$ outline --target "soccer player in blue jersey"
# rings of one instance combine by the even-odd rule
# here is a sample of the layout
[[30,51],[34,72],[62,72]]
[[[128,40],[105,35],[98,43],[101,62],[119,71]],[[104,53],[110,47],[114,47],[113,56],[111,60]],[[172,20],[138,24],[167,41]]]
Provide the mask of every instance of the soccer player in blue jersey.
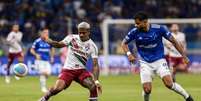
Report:
[[48,91],[46,85],[46,81],[47,77],[51,74],[51,67],[50,62],[52,63],[54,60],[54,49],[51,45],[44,41],[44,38],[49,36],[49,30],[47,29],[43,29],[41,33],[40,32],[40,37],[34,41],[33,46],[32,44],[31,52],[35,57],[36,58],[35,63],[35,68],[39,71],[40,77],[40,79],[41,91],[45,93],[46,92]]
[[148,16],[146,13],[142,12],[138,12],[135,16],[134,18],[135,22],[135,28],[132,29],[126,36],[122,42],[122,47],[124,51],[127,55],[130,62],[133,63],[136,59],[133,54],[129,51],[128,44],[129,43],[133,40],[135,41],[138,52],[140,55],[140,72],[141,82],[143,86],[144,101],[149,101],[149,96],[151,92],[152,86],[152,78],[155,73],[160,76],[162,80],[166,87],[172,90],[181,95],[185,98],[186,101],[193,101],[192,97],[177,83],[172,80],[171,72],[170,71],[166,61],[164,58],[164,47],[162,41],[163,37],[171,42],[174,46],[180,53],[182,55],[185,62],[187,65],[189,62],[189,60],[184,51],[184,50],[178,43],[172,35],[164,26],[160,25],[153,24],[149,24],[148,20]]

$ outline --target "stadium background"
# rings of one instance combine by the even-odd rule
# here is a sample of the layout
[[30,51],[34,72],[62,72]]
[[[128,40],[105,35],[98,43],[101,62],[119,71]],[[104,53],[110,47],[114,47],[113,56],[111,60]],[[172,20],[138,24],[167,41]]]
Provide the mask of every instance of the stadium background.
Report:
[[[38,37],[38,33],[42,28],[46,27],[50,28],[50,37],[56,40],[62,40],[66,35],[71,34],[77,34],[76,26],[79,22],[84,20],[88,22],[92,25],[91,34],[92,39],[95,41],[100,51],[99,52],[101,56],[103,48],[102,40],[102,30],[101,26],[103,21],[106,19],[130,19],[134,16],[135,12],[142,10],[147,11],[151,18],[197,18],[201,17],[201,2],[198,0],[176,0],[178,1],[170,0],[166,1],[154,0],[15,0],[6,0],[0,3],[0,45],[0,54],[1,58],[0,66],[5,67],[7,51],[8,47],[6,46],[6,42],[5,38],[11,29],[11,27],[14,23],[18,23],[20,25],[20,29],[24,34],[22,41],[24,45],[24,51],[27,57],[28,64],[33,64],[32,56],[29,51],[33,41]],[[196,69],[193,68],[193,72],[201,72],[200,66],[201,40],[201,24],[182,24],[180,30],[186,34],[187,44],[189,55],[193,65]],[[123,26],[117,24],[115,25],[109,26],[109,55],[122,55],[123,53],[119,48],[120,42],[128,31],[132,27],[131,25]],[[120,56],[118,60],[112,56],[111,59],[111,63],[116,62],[116,64],[111,64],[111,68],[119,66],[118,68],[125,67],[125,69],[129,65],[125,58]],[[56,54],[56,64],[54,68],[60,67],[62,66],[58,66],[60,63],[59,54],[60,56],[59,49]],[[0,74],[4,74],[4,70],[2,67],[0,70]],[[91,68],[90,61],[88,67]],[[101,59],[99,63],[103,62]],[[129,72],[128,67],[126,71]],[[57,73],[52,74],[58,74],[59,72],[58,70]],[[120,70],[124,72],[124,69]]]
[[[20,26],[20,30],[24,33],[22,41],[23,41],[24,52],[26,53],[26,58],[25,60],[30,69],[29,68],[29,75],[37,75],[37,71],[31,69],[34,65],[33,64],[34,59],[29,50],[32,43],[38,36],[38,32],[43,28],[46,27],[50,28],[50,38],[57,40],[62,40],[65,36],[69,34],[73,34],[77,33],[76,26],[80,21],[85,21],[89,22],[92,26],[91,32],[91,36],[99,48],[100,56],[104,53],[102,53],[103,47],[102,40],[102,22],[106,19],[132,19],[134,14],[138,11],[142,10],[147,11],[151,18],[201,18],[201,1],[199,0],[128,0],[1,0],[0,3],[0,73],[1,77],[0,88],[4,88],[3,90],[7,90],[8,86],[4,86],[3,80],[3,76],[5,73],[5,69],[7,61],[7,54],[6,38],[11,29],[11,26],[17,22]],[[131,74],[131,70],[128,61],[119,49],[119,42],[129,29],[132,28],[132,24],[126,27],[116,25],[112,26],[109,26],[109,46],[110,62],[111,74]],[[192,73],[201,73],[201,24],[182,24],[181,27],[181,31],[185,33],[186,35],[188,51],[188,55],[191,61],[191,65],[189,69]],[[178,77],[181,82],[188,87],[199,100],[198,96],[201,88],[197,85],[200,85],[198,80],[195,80],[201,78],[200,74],[183,74]],[[102,77],[103,81],[105,85],[109,84],[120,83],[114,80],[120,80],[128,78],[128,80],[132,79],[132,75],[127,75],[126,77],[122,76],[116,76]],[[60,57],[60,51],[59,48],[56,52],[55,60],[56,60],[52,67],[53,71],[52,74],[57,75],[62,67]],[[20,81],[16,81],[16,85],[14,85],[13,90],[18,90],[21,88],[17,85],[24,84],[29,84],[29,79],[35,81],[35,84],[39,83],[36,78],[28,77]],[[123,84],[131,88],[127,88],[135,90],[135,92],[127,91],[133,93],[137,98],[135,99],[140,99],[140,96],[139,96],[135,95],[137,93],[139,95],[140,89],[140,83],[135,81],[136,86],[137,85],[136,89],[131,87],[134,83],[129,81],[130,85]],[[13,94],[13,92],[6,92],[1,99],[4,101],[10,101],[8,97],[9,94]],[[35,99],[39,98],[40,93],[34,94],[32,98]],[[51,77],[49,85],[54,83],[55,77]],[[102,67],[104,58],[100,57],[99,62]],[[131,101],[129,94],[123,95],[122,96],[128,97],[127,101]],[[73,87],[69,92],[75,89],[81,91],[77,86]],[[23,98],[18,96],[14,94],[18,98],[17,101],[22,101]],[[102,101],[109,98],[110,94],[108,93],[109,97],[101,97]],[[88,69],[91,70],[91,65],[90,60],[88,64]],[[161,87],[158,91],[159,95],[162,88],[162,91],[167,91]],[[108,89],[104,92],[110,91],[110,86],[104,86]],[[156,96],[152,97],[158,101],[162,101]],[[188,82],[198,82],[193,85]],[[60,101],[62,97],[60,96],[57,101]],[[157,80],[156,84],[161,85]],[[77,99],[74,96],[78,93],[76,93],[72,98]],[[182,101],[180,97],[177,101]],[[20,95],[26,94],[26,91]],[[175,95],[172,99],[177,98]],[[137,79],[138,82],[139,77],[137,75]],[[27,86],[26,90],[30,90]],[[30,88],[34,85],[29,85]],[[114,101],[113,98],[109,100]],[[84,101],[80,99],[79,101]],[[115,101],[119,101],[117,99]]]

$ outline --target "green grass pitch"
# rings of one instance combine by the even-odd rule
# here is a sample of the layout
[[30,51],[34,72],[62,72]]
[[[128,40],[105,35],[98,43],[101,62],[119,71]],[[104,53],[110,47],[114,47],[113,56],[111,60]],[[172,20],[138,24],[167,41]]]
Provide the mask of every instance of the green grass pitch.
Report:
[[[110,76],[106,77],[104,76],[100,77],[101,82],[103,87],[103,94],[100,96],[99,101],[143,101],[142,97],[141,92],[142,91],[140,82],[139,75],[124,75],[120,76]],[[40,92],[39,83],[39,81],[38,77],[30,77],[28,76],[18,81],[13,78],[12,77],[11,84],[5,84],[4,79],[4,77],[0,76],[0,101],[36,101],[44,94]],[[177,80],[179,84],[180,84],[194,97],[195,101],[201,101],[201,74],[194,75],[190,74],[186,75],[187,74],[179,74],[181,75],[177,75]],[[76,83],[72,83],[70,87],[64,91],[53,97],[50,101],[88,101],[88,92],[87,90]],[[169,90],[166,88],[158,77],[155,77],[154,81],[153,82],[153,87],[151,97],[151,101],[184,101],[182,97],[174,92]],[[57,78],[53,76],[48,79],[48,86],[49,86],[53,85],[56,79]]]

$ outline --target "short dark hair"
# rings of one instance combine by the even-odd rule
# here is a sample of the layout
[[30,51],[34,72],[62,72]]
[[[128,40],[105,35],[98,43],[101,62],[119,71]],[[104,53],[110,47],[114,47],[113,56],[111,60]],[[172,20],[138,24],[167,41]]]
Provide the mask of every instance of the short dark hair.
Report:
[[141,12],[137,12],[134,17],[134,19],[139,19],[140,21],[145,20],[149,19],[148,18],[148,14],[146,12],[140,11]]

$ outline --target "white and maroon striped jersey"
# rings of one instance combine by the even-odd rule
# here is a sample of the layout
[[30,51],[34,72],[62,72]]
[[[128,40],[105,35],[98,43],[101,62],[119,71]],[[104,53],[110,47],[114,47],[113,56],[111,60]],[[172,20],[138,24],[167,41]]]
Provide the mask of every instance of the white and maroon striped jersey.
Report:
[[[183,57],[181,55],[177,50],[169,41],[165,40],[164,43],[166,47],[165,48],[165,54],[166,52],[169,56],[174,57]],[[180,44],[182,45],[185,50],[186,48],[186,43],[185,34],[181,32],[179,32],[176,34],[174,33],[172,34],[179,43]]]
[[17,53],[22,51],[22,48],[20,44],[22,39],[23,34],[21,33],[23,32],[15,32],[13,31],[9,33],[7,37],[7,39],[9,46],[9,53]]
[[64,67],[62,68],[67,69],[85,69],[86,67],[86,63],[87,61],[90,56],[93,58],[98,58],[98,51],[97,47],[94,42],[90,39],[84,42],[81,41],[79,35],[69,35],[61,41],[66,44],[68,47],[67,55],[64,65]]

